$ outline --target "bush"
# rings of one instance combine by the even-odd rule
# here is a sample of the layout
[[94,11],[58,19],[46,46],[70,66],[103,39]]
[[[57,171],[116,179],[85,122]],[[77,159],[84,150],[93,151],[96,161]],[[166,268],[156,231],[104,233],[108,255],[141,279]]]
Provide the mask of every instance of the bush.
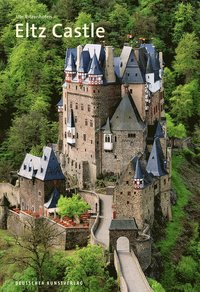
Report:
[[183,278],[185,282],[186,282],[190,281],[195,280],[196,276],[196,272],[198,265],[198,263],[190,256],[182,256],[181,260],[180,260],[176,269],[177,273],[179,274],[181,278]]
[[155,280],[156,279],[148,278],[148,281],[150,285],[154,292],[165,292],[165,290],[160,283]]

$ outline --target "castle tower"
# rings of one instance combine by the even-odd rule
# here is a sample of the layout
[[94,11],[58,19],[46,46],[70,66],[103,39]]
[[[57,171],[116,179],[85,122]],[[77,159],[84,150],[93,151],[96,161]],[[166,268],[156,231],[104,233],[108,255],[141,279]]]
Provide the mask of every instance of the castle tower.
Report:
[[109,118],[107,118],[106,127],[105,125],[104,134],[104,150],[112,151],[113,147],[112,135],[110,127],[110,122]]
[[74,77],[76,73],[76,67],[74,58],[71,52],[69,58],[67,61],[67,65],[65,69],[66,77],[66,81],[71,82]]
[[[89,44],[84,46],[82,52],[77,51],[77,62],[76,73],[72,76],[72,80],[66,79],[66,87],[63,87],[63,137],[67,137],[63,139],[63,155],[65,159],[65,169],[66,173],[77,181],[80,188],[84,187],[83,183],[88,184],[94,184],[98,175],[102,172],[102,152],[103,146],[102,131],[100,131],[103,125],[105,125],[107,118],[112,116],[121,97],[120,84],[106,79],[105,68],[106,53],[103,47],[100,45]],[[71,114],[71,110],[73,110],[75,129],[75,144],[68,143],[67,136],[68,128],[67,123]],[[78,63],[79,53],[80,53],[80,63]],[[68,55],[70,56],[69,52],[73,49],[69,49]],[[110,64],[112,63],[110,59]]]

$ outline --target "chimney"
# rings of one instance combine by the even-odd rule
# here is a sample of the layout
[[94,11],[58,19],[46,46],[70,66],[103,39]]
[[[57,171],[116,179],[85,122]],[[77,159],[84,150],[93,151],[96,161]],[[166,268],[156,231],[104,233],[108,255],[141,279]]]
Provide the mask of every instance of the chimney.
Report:
[[105,49],[106,54],[105,69],[105,77],[108,83],[116,82],[116,78],[114,68],[114,62],[113,47],[111,46],[106,46]]
[[160,68],[163,69],[163,53],[161,52],[159,52],[159,56]]
[[77,47],[77,60],[76,65],[77,71],[78,71],[80,64],[80,60],[81,54],[83,49],[81,45],[80,45],[78,46]]

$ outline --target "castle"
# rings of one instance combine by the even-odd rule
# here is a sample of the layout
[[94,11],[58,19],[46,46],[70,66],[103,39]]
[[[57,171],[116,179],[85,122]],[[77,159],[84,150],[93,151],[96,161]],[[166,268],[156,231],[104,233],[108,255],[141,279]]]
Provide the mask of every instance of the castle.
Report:
[[141,44],[140,48],[134,49],[126,44],[123,48],[120,57],[114,57],[113,47],[107,46],[88,44],[74,49],[67,49],[65,63],[65,81],[63,85],[63,97],[58,104],[60,126],[59,137],[59,148],[62,166],[67,176],[68,182],[75,182],[79,188],[94,187],[98,177],[102,175],[116,175],[118,179],[114,193],[113,208],[113,217],[118,218],[135,218],[138,227],[142,228],[146,222],[152,226],[157,208],[165,218],[170,218],[171,214],[170,201],[171,173],[171,153],[167,143],[166,122],[164,116],[164,102],[162,76],[163,66],[162,53],[158,54],[153,44]]

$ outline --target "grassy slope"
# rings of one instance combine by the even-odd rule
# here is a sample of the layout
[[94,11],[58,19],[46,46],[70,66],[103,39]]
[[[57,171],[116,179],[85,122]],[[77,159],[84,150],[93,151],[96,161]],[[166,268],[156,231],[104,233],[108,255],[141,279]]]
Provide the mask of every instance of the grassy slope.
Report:
[[[185,160],[183,156],[179,155],[173,155],[173,166],[172,183],[173,187],[176,191],[177,195],[177,201],[176,205],[172,207],[173,220],[167,224],[166,231],[166,235],[164,239],[157,243],[157,245],[160,249],[163,261],[164,267],[164,272],[160,281],[167,291],[178,291],[174,288],[177,281],[176,267],[183,253],[187,250],[190,239],[192,227],[190,217],[197,221],[198,217],[195,218],[196,207],[196,200],[198,197],[198,192],[195,188],[195,184],[198,180],[199,176],[195,169]],[[188,206],[193,206],[192,211],[188,210]],[[193,178],[194,182],[190,183]],[[191,190],[189,192],[188,188]]]

